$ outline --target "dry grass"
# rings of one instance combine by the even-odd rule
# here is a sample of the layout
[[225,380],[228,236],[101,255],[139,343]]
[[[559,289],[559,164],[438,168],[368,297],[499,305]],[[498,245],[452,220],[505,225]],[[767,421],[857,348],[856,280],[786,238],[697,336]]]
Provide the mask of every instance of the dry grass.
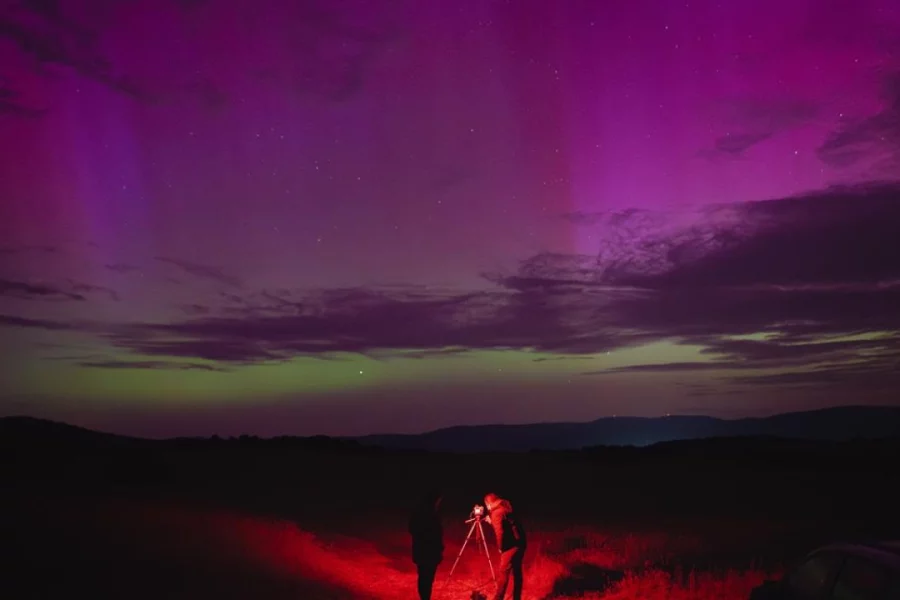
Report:
[[[91,565],[155,565],[169,565],[173,572],[191,574],[192,599],[249,597],[235,588],[241,584],[257,598],[415,598],[415,570],[409,558],[408,538],[402,528],[390,523],[379,533],[356,537],[327,535],[327,525],[302,527],[293,522],[232,513],[204,511],[157,505],[128,506],[83,512],[72,508],[54,515],[58,522],[44,521],[56,536],[63,526],[72,529],[78,539],[90,539],[89,554],[81,553],[86,569]],[[695,526],[690,533],[617,531],[581,526],[556,528],[530,522],[529,546],[525,560],[525,600],[565,599],[572,598],[702,600],[748,598],[751,589],[771,575],[756,567],[752,556],[742,563],[709,561],[709,556],[732,555],[733,547],[743,545],[752,531],[763,536],[765,529],[734,524],[726,536],[722,526]],[[447,577],[466,532],[447,527],[445,559],[435,580],[435,600],[468,599],[476,588],[490,598],[494,588],[484,553],[468,545],[451,580]],[[489,536],[489,549],[496,552]]]
[[[709,555],[724,547],[715,535],[696,533],[687,536],[666,532],[610,532],[581,527],[543,532],[534,523],[525,562],[525,600],[584,598],[626,599],[747,599],[752,589],[766,579],[779,575],[777,569],[762,570],[756,566],[759,561],[749,558],[744,565],[710,566]],[[290,571],[301,577],[311,577],[334,584],[357,595],[378,598],[415,597],[415,571],[408,557],[404,534],[393,530],[369,539],[342,537],[319,538],[293,524],[274,521],[266,523],[250,520],[245,522],[243,543],[250,542],[262,564]],[[452,576],[449,572],[458,554],[463,534],[457,540],[448,534],[446,553],[435,583],[435,600],[468,599],[475,589],[490,597],[493,590],[490,568],[481,549],[470,544],[466,547]],[[733,544],[741,542],[733,534],[736,528],[728,536],[721,536]],[[691,561],[699,556],[706,568],[696,568]],[[493,567],[497,566],[495,550],[489,539]]]
[[[679,560],[682,556],[697,555],[698,550],[714,551],[713,547],[704,550],[702,535],[686,539],[661,532],[638,534],[613,535],[599,531],[582,530],[534,536],[525,563],[525,599],[532,600],[582,598],[601,598],[613,600],[636,599],[698,599],[747,599],[752,589],[766,579],[778,575],[777,571],[763,571],[750,562],[743,567],[728,567],[712,570],[696,570],[690,563]],[[472,590],[483,581],[489,584],[480,588],[486,592],[493,591],[483,565],[477,575],[464,571],[461,579],[448,595],[438,598],[468,598]],[[466,557],[471,562],[485,562],[482,556],[473,555]]]

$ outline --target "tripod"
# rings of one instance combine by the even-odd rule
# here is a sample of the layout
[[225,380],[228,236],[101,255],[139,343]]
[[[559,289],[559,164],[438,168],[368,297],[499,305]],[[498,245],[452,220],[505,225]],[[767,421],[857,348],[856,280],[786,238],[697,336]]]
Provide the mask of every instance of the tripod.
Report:
[[475,540],[475,546],[480,541],[484,550],[493,580],[496,586],[496,578],[483,529],[483,517],[481,511],[476,509],[471,518],[465,521],[466,524],[471,523],[472,524],[453,565],[443,588],[449,583],[455,569],[465,549],[467,544],[474,534]]

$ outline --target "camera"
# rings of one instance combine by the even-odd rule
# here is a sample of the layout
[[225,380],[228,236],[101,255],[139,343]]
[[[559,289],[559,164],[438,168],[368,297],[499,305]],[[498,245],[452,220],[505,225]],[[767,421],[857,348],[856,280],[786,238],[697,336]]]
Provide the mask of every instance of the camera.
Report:
[[484,514],[484,506],[477,504],[473,507],[471,514],[472,517],[479,518],[483,516]]

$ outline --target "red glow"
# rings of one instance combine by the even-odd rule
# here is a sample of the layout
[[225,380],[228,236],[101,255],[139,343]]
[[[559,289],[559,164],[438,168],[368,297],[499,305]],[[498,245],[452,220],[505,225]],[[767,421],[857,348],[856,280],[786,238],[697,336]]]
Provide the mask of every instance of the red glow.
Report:
[[[409,557],[405,537],[399,530],[370,539],[334,536],[320,537],[289,521],[225,512],[189,510],[183,508],[155,506],[103,512],[104,523],[113,518],[134,543],[146,544],[169,559],[189,564],[214,563],[216,572],[227,578],[232,568],[257,572],[261,581],[289,581],[300,588],[306,583],[314,583],[333,597],[385,599],[415,597],[415,571]],[[587,592],[599,592],[601,574],[609,573],[605,598],[747,598],[751,589],[766,577],[759,570],[731,571],[717,574],[665,572],[653,565],[663,565],[680,555],[694,555],[703,548],[701,538],[685,539],[663,533],[615,536],[599,531],[575,528],[543,533],[533,525],[534,534],[525,560],[525,600],[537,600],[557,592],[559,598],[577,597],[580,585]],[[447,586],[447,575],[466,533],[447,528],[445,558],[435,581],[436,599],[467,598],[476,587],[489,596],[493,589],[484,555],[467,549]]]

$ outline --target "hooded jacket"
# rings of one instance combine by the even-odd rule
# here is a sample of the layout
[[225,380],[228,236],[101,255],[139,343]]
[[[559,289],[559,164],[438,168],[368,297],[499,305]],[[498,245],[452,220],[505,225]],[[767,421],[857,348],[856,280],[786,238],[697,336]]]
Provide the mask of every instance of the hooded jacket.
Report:
[[490,508],[490,520],[501,553],[514,548],[520,548],[524,550],[526,546],[526,535],[524,529],[514,513],[510,502],[502,498]]

